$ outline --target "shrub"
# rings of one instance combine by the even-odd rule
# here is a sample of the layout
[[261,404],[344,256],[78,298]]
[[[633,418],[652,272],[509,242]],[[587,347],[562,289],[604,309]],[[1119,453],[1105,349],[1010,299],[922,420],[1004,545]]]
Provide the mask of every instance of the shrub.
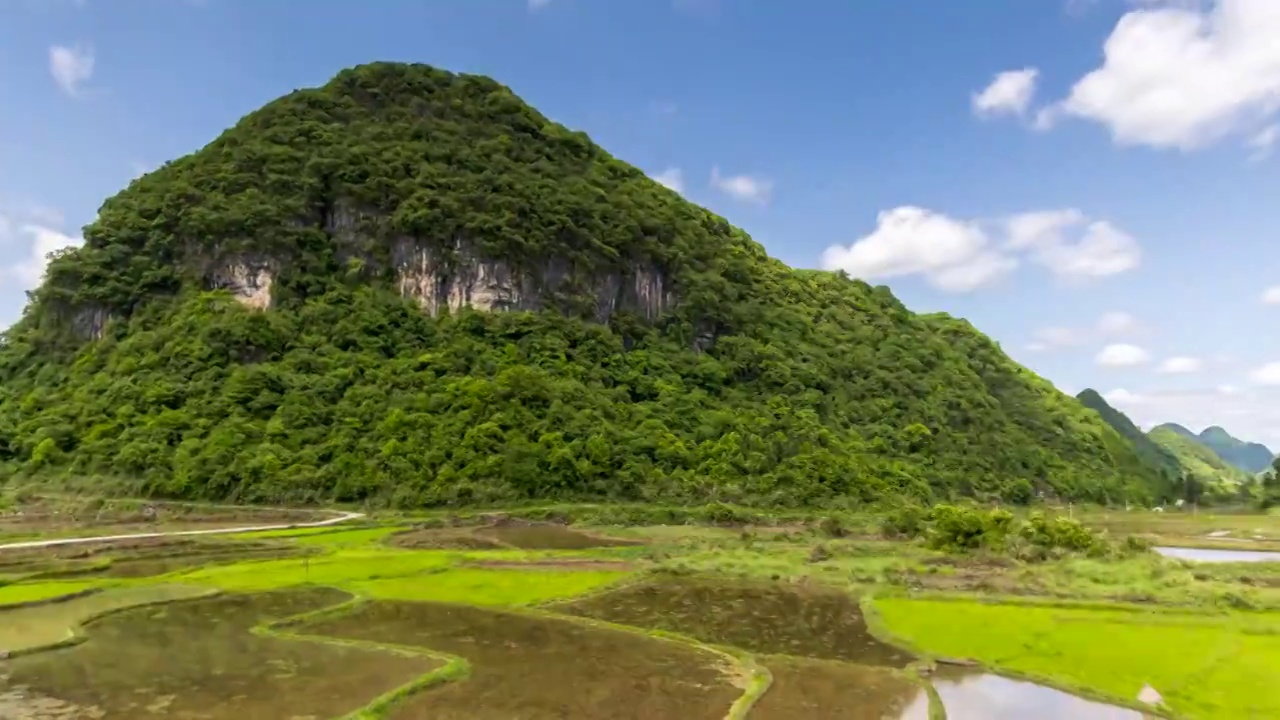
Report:
[[881,533],[887,537],[900,537],[911,538],[920,536],[924,532],[926,525],[926,511],[918,505],[907,503],[896,508],[885,515],[881,524]]
[[818,528],[823,535],[833,538],[841,538],[848,534],[847,530],[842,522],[838,517],[824,517],[819,521]]

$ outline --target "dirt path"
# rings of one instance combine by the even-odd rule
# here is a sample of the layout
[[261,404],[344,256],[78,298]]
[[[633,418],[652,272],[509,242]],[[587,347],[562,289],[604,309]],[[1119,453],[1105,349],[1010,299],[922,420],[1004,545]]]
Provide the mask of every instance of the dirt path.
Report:
[[245,533],[250,532],[304,528],[324,527],[364,517],[364,513],[354,512],[348,512],[325,520],[312,522],[193,530],[67,538],[0,544],[0,550],[49,547],[65,545],[153,538]]

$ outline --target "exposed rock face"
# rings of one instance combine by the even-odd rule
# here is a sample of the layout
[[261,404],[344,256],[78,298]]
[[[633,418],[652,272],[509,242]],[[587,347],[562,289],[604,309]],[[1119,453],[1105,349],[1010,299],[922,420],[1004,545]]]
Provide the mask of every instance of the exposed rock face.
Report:
[[260,260],[237,259],[214,269],[210,274],[208,281],[211,287],[228,289],[238,301],[250,308],[259,309],[268,309],[271,305],[271,287],[276,273],[268,262]]
[[82,307],[72,315],[72,331],[77,338],[97,340],[102,338],[107,324],[113,317],[109,311],[99,306]]
[[452,248],[442,251],[407,238],[396,243],[393,259],[398,287],[403,296],[417,300],[432,316],[446,306],[452,313],[465,306],[482,311],[536,310],[554,306],[554,298],[560,293],[590,297],[593,302],[593,314],[596,321],[605,322],[617,311],[628,311],[652,320],[674,305],[675,299],[664,272],[649,263],[621,271],[582,273],[561,259],[549,259],[532,269],[517,269],[506,261],[483,258],[465,240],[455,239]]

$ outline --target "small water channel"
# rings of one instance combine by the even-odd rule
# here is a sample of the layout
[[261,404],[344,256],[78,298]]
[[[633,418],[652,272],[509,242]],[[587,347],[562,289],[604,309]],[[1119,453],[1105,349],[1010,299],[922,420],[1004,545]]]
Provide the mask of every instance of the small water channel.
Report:
[[1242,550],[1216,549],[1164,546],[1158,546],[1153,549],[1162,556],[1172,558],[1199,562],[1218,563],[1247,562],[1280,562],[1280,552],[1274,551]]

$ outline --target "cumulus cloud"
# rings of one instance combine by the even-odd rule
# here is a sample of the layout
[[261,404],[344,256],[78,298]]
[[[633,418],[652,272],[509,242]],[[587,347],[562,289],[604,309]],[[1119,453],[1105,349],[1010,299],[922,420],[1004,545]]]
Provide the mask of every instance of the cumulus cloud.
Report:
[[58,87],[69,96],[75,97],[79,94],[83,84],[92,78],[94,70],[95,60],[92,49],[54,45],[50,47],[48,53],[50,73]]
[[1125,343],[1118,343],[1105,346],[1095,357],[1095,364],[1105,367],[1134,367],[1147,363],[1149,359],[1147,351],[1136,345]]
[[726,176],[721,173],[718,167],[713,167],[710,180],[712,187],[724,193],[737,200],[759,204],[766,204],[770,198],[773,187],[772,182],[766,179],[744,174]]
[[1267,129],[1280,107],[1280,5],[1274,0],[1207,0],[1203,2],[1175,2],[1156,0],[1144,2],[1121,17],[1103,45],[1103,64],[1077,80],[1065,98],[1041,110],[1036,122],[1046,128],[1066,116],[1103,124],[1117,143],[1194,150],[1234,135],[1268,146],[1276,139]]
[[991,249],[989,239],[983,229],[976,223],[962,221],[916,206],[903,206],[879,213],[875,230],[846,247],[836,246],[827,249],[822,256],[822,267],[832,270],[843,270],[853,276],[868,280],[920,274],[937,288],[953,291],[968,291],[986,285],[1013,269],[1017,261]]
[[1061,279],[1073,280],[1104,277],[1131,270],[1140,263],[1141,253],[1137,240],[1105,221],[1090,222],[1083,212],[1075,209],[1028,212],[993,221],[959,219],[916,206],[902,206],[879,213],[875,230],[846,246],[830,246],[822,256],[822,268],[843,271],[866,280],[918,274],[936,287],[961,293],[989,285],[1019,266],[1023,254]]
[[1161,363],[1157,369],[1158,372],[1170,374],[1181,374],[1196,373],[1203,369],[1205,363],[1200,358],[1185,356],[1176,356],[1168,358]]
[[1024,115],[1028,108],[1035,92],[1038,72],[1036,68],[1029,67],[997,74],[985,89],[972,95],[971,102],[974,113],[981,117],[989,117],[999,115]]
[[682,172],[679,168],[672,167],[664,170],[656,174],[652,175],[653,179],[660,184],[678,193],[682,193],[684,189],[684,184]]
[[1136,268],[1141,262],[1141,247],[1135,238],[1108,221],[1102,220],[1091,221],[1078,209],[1026,212],[1007,219],[1008,247],[1012,249],[1026,249],[1031,251],[1036,261],[1061,278],[1070,279],[1098,278],[1119,274]]
[[1271,362],[1253,369],[1249,374],[1249,380],[1255,384],[1266,386],[1280,386],[1280,362]]
[[1211,425],[1223,425],[1234,435],[1246,440],[1268,443],[1274,451],[1280,444],[1280,388],[1261,387],[1245,390],[1228,385],[1209,388],[1174,390],[1134,390],[1119,388],[1102,393],[1108,402],[1126,414],[1138,425],[1147,429],[1166,422],[1175,422],[1196,431]]
[[1266,304],[1280,304],[1280,286],[1273,286],[1265,289],[1261,296],[1261,301]]

